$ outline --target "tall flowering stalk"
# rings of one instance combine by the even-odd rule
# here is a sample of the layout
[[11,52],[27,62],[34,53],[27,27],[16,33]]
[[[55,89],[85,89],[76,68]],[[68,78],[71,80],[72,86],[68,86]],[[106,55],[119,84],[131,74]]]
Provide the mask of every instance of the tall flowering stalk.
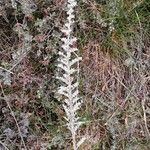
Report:
[[62,31],[65,35],[65,37],[61,39],[63,43],[62,47],[62,51],[59,52],[59,62],[58,67],[62,69],[61,70],[62,75],[58,77],[57,77],[62,83],[58,90],[58,93],[64,97],[64,103],[63,107],[66,113],[67,126],[68,128],[71,132],[73,145],[73,149],[76,150],[77,150],[79,146],[83,143],[84,139],[85,138],[83,138],[77,142],[76,137],[76,133],[78,129],[81,124],[77,115],[77,110],[79,110],[81,105],[81,101],[78,95],[78,74],[79,70],[78,66],[80,59],[82,58],[77,56],[78,49],[74,47],[74,43],[76,42],[76,38],[72,35],[74,20],[75,17],[74,12],[74,8],[77,4],[78,3],[74,0],[68,0],[67,3],[67,15],[68,15],[67,19],[67,23],[65,23],[64,27],[62,30]]

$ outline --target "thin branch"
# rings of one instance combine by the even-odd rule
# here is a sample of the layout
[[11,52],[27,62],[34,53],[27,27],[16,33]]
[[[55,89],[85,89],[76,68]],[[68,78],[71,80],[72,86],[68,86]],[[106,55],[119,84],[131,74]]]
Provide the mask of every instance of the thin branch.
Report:
[[0,69],[1,69],[11,74],[15,74],[13,72],[2,67],[0,67]]
[[0,141],[0,144],[7,150],[9,150],[4,143]]
[[[27,150],[23,137],[18,123],[14,113],[10,105],[7,97],[4,92],[2,85],[0,83],[1,90],[4,97],[4,98],[2,96],[3,101],[4,99],[6,103],[11,113],[12,117],[13,117],[17,127],[21,140],[23,144],[25,150]],[[1,97],[0,96],[0,98],[1,98]]]

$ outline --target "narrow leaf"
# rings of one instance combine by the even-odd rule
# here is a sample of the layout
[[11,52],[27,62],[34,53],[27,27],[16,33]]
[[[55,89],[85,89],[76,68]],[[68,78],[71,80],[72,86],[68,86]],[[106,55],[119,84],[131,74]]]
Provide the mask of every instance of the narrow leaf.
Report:
[[79,142],[77,144],[77,148],[78,148],[83,144],[86,139],[84,136],[83,138],[81,138]]

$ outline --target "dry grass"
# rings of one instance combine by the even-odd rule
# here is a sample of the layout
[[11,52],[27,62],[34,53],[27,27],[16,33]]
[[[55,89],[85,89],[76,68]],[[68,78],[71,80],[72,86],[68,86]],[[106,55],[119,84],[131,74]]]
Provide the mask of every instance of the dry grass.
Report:
[[[149,105],[149,76],[148,55],[142,53],[140,55],[132,44],[131,51],[134,55],[129,58],[115,58],[111,56],[111,54],[104,50],[102,46],[98,43],[91,41],[82,49],[83,53],[82,71],[83,79],[82,83],[85,90],[83,91],[85,102],[85,106],[86,110],[85,114],[89,116],[89,120],[92,124],[96,121],[95,128],[100,125],[104,128],[107,132],[105,136],[105,141],[109,136],[109,142],[105,146],[109,149],[124,149],[135,144],[144,145],[149,141],[149,125],[148,121],[149,115],[148,111]],[[99,136],[97,140],[103,148],[103,140],[104,136]],[[93,132],[97,134],[101,132]],[[108,51],[111,52],[111,50]],[[149,147],[149,145],[146,146]]]

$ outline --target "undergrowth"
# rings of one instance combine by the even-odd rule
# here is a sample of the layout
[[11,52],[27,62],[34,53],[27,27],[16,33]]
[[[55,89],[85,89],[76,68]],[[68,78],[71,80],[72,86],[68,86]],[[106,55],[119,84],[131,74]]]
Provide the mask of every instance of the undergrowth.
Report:
[[[79,93],[83,101],[81,109],[77,112],[80,118],[84,123],[77,132],[78,138],[85,135],[86,139],[79,149],[84,150],[150,150],[150,92],[150,19],[150,0],[78,0],[75,10],[75,19],[74,36],[78,38],[76,45],[82,58],[80,66],[79,83]],[[62,44],[61,38],[65,35],[60,31],[66,22],[66,0],[53,0],[49,1],[43,0],[20,0],[1,0],[0,3],[0,149],[5,150],[72,150],[71,136],[70,132],[66,129],[65,110],[64,112],[62,97],[56,96],[57,90],[60,84],[55,77],[57,73],[57,66],[60,48]]]

